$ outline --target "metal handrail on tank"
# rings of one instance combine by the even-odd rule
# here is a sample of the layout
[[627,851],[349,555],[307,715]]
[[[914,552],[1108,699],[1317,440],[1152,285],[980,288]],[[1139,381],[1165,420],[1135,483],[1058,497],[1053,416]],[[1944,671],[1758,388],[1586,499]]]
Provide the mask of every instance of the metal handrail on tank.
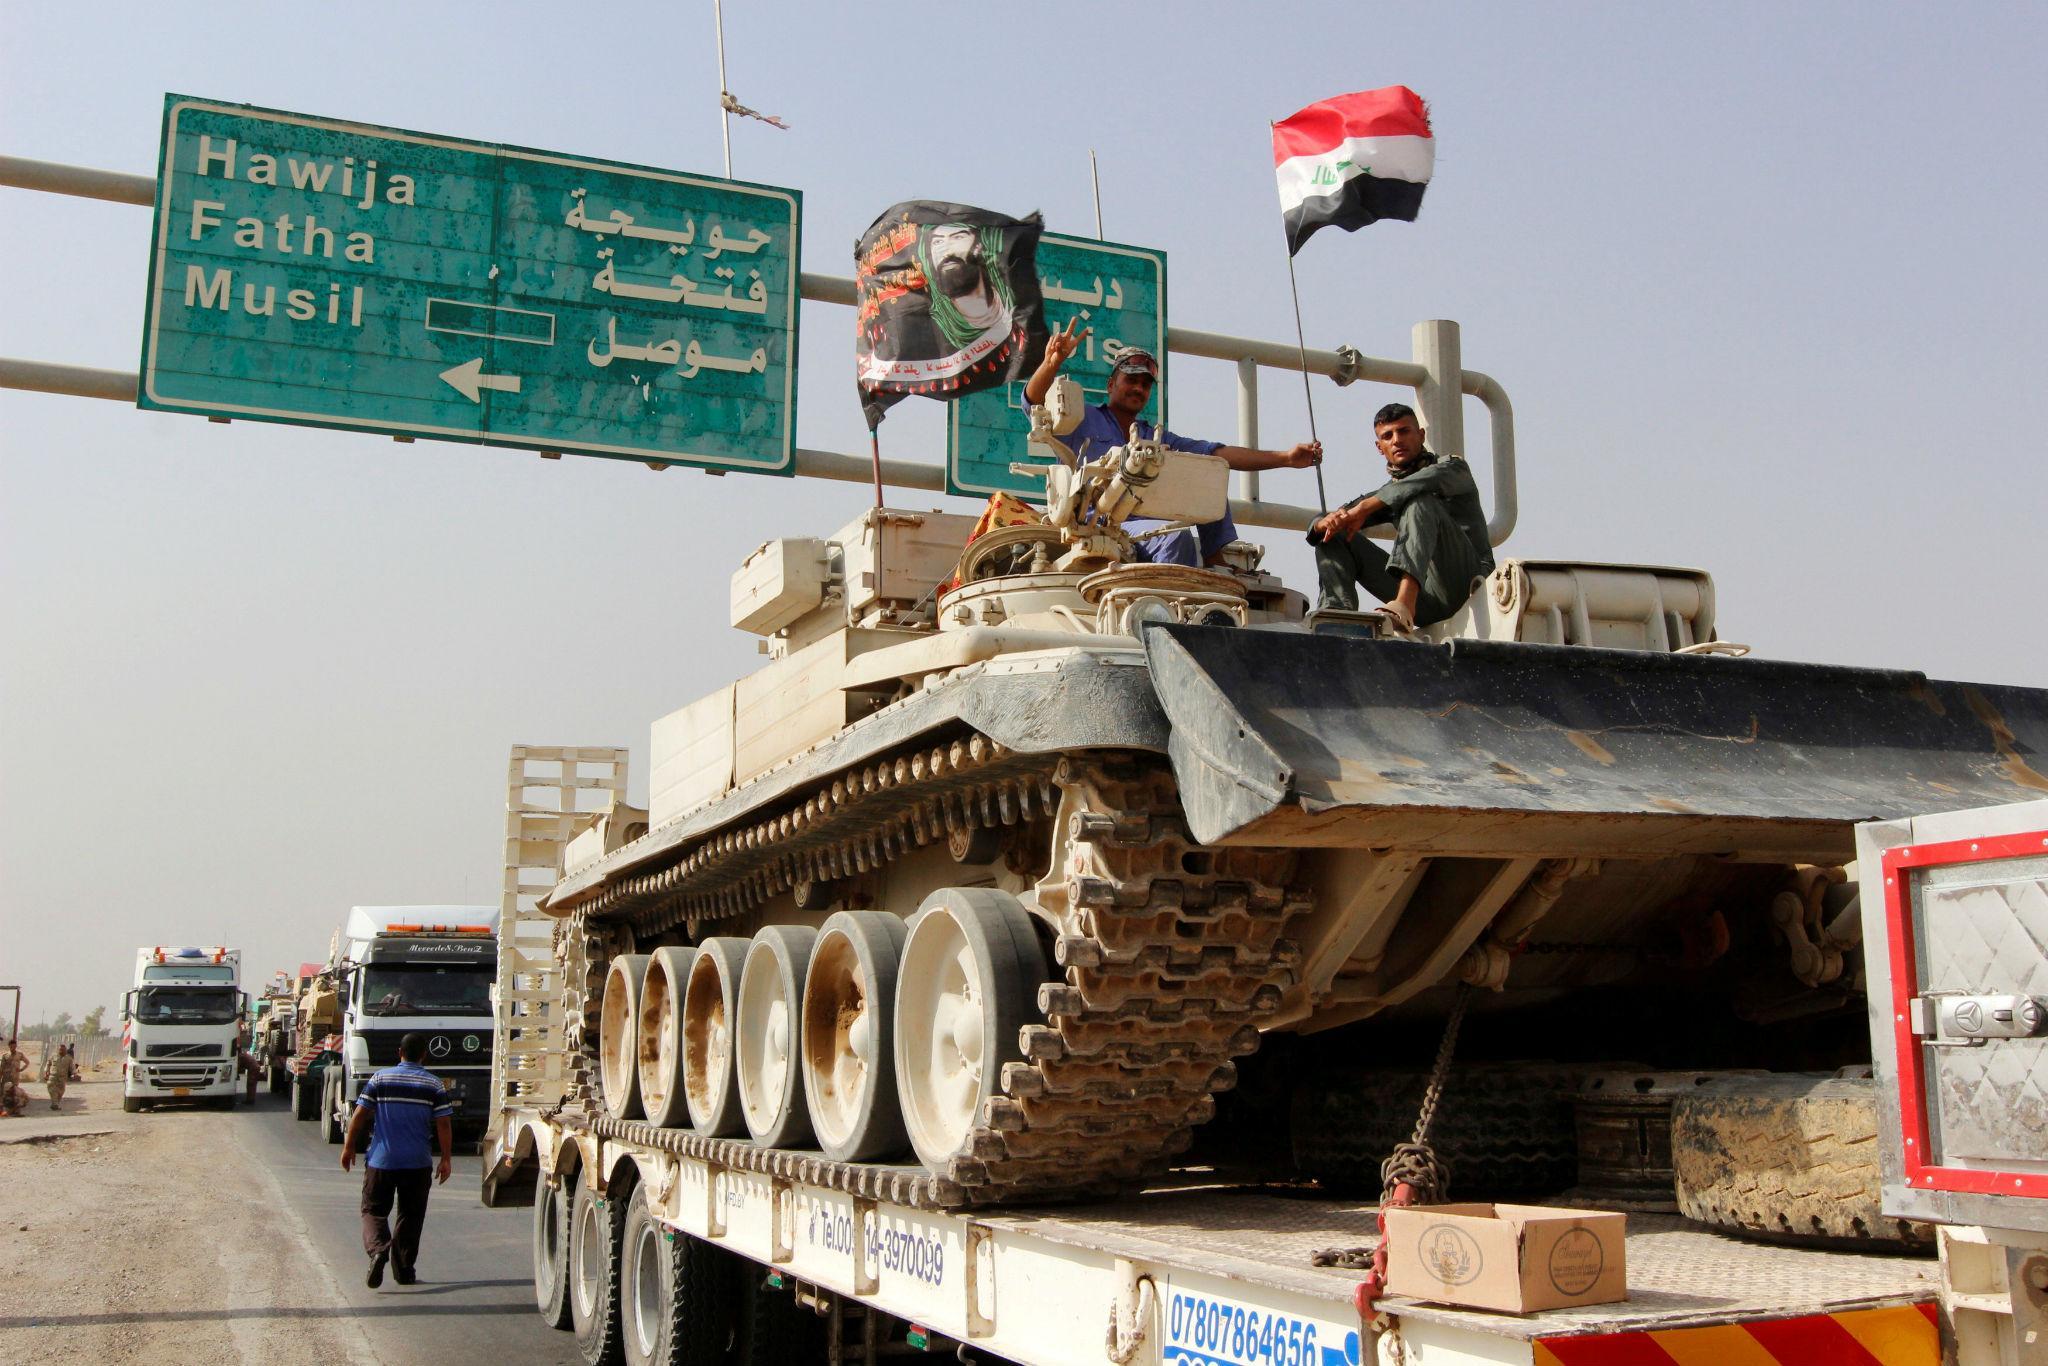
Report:
[[[1292,345],[1177,327],[1168,328],[1168,351],[1236,364],[1238,389],[1238,445],[1258,447],[1257,371],[1260,367],[1325,376],[1343,386],[1361,380],[1411,387],[1434,449],[1451,455],[1465,453],[1461,396],[1477,397],[1489,413],[1493,500],[1488,526],[1490,543],[1500,546],[1513,530],[1518,511],[1512,406],[1503,387],[1490,376],[1461,367],[1459,325],[1446,319],[1416,323],[1411,361],[1368,357],[1351,348],[1301,350]],[[154,206],[155,182],[151,177],[0,155],[0,185],[148,207]],[[140,381],[137,373],[0,357],[0,387],[133,402]],[[1316,509],[1260,499],[1257,473],[1239,475],[1239,497],[1231,499],[1232,515],[1242,524],[1302,531],[1320,514]],[[794,456],[797,475],[866,483],[875,476],[870,458],[799,447]],[[945,469],[921,462],[882,460],[881,482],[898,488],[944,491]],[[851,278],[803,272],[798,280],[802,299],[853,306],[856,286]]]

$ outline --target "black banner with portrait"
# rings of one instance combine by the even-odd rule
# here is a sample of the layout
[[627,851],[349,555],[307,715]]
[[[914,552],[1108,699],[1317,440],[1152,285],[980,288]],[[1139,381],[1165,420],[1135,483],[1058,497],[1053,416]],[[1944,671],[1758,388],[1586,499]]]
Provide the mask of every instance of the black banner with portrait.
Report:
[[858,387],[870,429],[877,427],[888,408],[909,394],[949,399],[1025,377],[1041,357],[1047,338],[1035,255],[1043,224],[1036,212],[1022,219],[962,205],[930,201],[906,201],[883,212],[860,239],[856,249]]

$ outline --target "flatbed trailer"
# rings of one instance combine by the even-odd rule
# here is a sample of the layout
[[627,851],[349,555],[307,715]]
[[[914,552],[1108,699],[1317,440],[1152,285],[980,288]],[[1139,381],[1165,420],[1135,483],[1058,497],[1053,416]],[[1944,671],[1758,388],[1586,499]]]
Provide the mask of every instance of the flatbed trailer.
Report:
[[1931,1259],[1764,1245],[1701,1229],[1671,1214],[1629,1216],[1626,1302],[1521,1315],[1464,1310],[1388,1296],[1364,1313],[1358,1267],[1315,1264],[1317,1252],[1362,1249],[1376,1238],[1374,1206],[1285,1188],[1203,1184],[1199,1172],[1107,1204],[979,1211],[938,1209],[919,1202],[923,1169],[835,1163],[761,1151],[746,1143],[673,1134],[663,1143],[645,1126],[534,1110],[508,1112],[500,1172],[530,1163],[542,1182],[592,1180],[614,1201],[641,1184],[665,1229],[745,1257],[759,1276],[802,1291],[786,1312],[854,1304],[909,1325],[911,1345],[965,1344],[969,1359],[1134,1366],[1346,1366],[1397,1359],[1419,1366],[1525,1366],[1825,1363],[1931,1366],[1939,1360],[1939,1265]]
[[1234,1184],[1195,1169],[1109,1203],[966,1209],[924,1166],[853,1163],[590,1113],[580,1104],[594,1060],[567,979],[580,968],[554,954],[560,922],[537,907],[558,876],[563,848],[624,792],[626,754],[622,750],[519,746],[511,756],[492,1129],[485,1151],[483,1199],[494,1206],[535,1202],[536,1299],[557,1326],[568,1327],[570,1293],[547,1296],[538,1279],[549,1239],[562,1274],[609,1277],[622,1335],[657,1319],[628,1248],[581,1258],[571,1237],[568,1193],[583,1186],[598,1195],[614,1237],[630,1205],[644,1205],[672,1250],[698,1240],[737,1259],[741,1288],[775,1315],[826,1317],[831,1342],[817,1352],[738,1347],[713,1359],[766,1366],[875,1361],[907,1351],[966,1349],[960,1359],[1124,1366],[1477,1366],[1873,1366],[1933,1366],[1942,1360],[1940,1264],[1931,1259],[1765,1244],[1707,1230],[1669,1214],[1630,1214],[1625,1249],[1629,1298],[1620,1303],[1519,1315],[1466,1310],[1389,1296],[1363,1303],[1364,1251],[1377,1237],[1375,1206],[1304,1187]]

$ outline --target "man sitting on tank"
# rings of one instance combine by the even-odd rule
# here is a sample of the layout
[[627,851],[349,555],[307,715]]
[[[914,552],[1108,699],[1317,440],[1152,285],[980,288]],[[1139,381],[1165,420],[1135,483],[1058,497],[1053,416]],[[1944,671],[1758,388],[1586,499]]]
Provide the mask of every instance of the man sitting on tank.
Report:
[[[1385,604],[1381,611],[1403,630],[1434,624],[1455,615],[1494,566],[1484,513],[1472,474],[1462,456],[1438,456],[1425,448],[1425,434],[1412,407],[1390,402],[1374,416],[1375,439],[1390,477],[1380,488],[1320,517],[1307,535],[1316,548],[1321,608],[1357,609],[1356,585],[1361,583]],[[1391,522],[1396,532],[1390,549],[1381,547],[1363,533],[1366,526]]]
[[[1132,435],[1147,436],[1137,418],[1151,396],[1159,371],[1157,360],[1146,350],[1131,348],[1121,351],[1111,369],[1105,403],[1086,405],[1080,425],[1064,439],[1082,463],[1128,441]],[[1200,566],[1218,563],[1223,548],[1238,538],[1234,521],[1227,509],[1219,520],[1165,536],[1134,535],[1133,557],[1148,562]],[[1186,438],[1156,426],[1149,435],[1171,449],[1219,456],[1234,470],[1254,471],[1285,467],[1299,468],[1319,464],[1323,456],[1320,442],[1300,442],[1285,451],[1262,450]],[[1026,383],[1025,399],[1031,405],[1042,404],[1061,368],[1090,334],[1091,328],[1078,328],[1079,315],[1050,335],[1041,364]]]

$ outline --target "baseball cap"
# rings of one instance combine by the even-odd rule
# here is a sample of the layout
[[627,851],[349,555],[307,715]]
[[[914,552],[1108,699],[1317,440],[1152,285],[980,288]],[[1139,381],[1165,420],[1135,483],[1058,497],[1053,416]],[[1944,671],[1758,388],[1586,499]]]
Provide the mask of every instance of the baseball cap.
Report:
[[1159,374],[1158,362],[1148,351],[1133,347],[1122,352],[1112,366],[1111,374],[1134,373],[1145,375],[1157,381]]

